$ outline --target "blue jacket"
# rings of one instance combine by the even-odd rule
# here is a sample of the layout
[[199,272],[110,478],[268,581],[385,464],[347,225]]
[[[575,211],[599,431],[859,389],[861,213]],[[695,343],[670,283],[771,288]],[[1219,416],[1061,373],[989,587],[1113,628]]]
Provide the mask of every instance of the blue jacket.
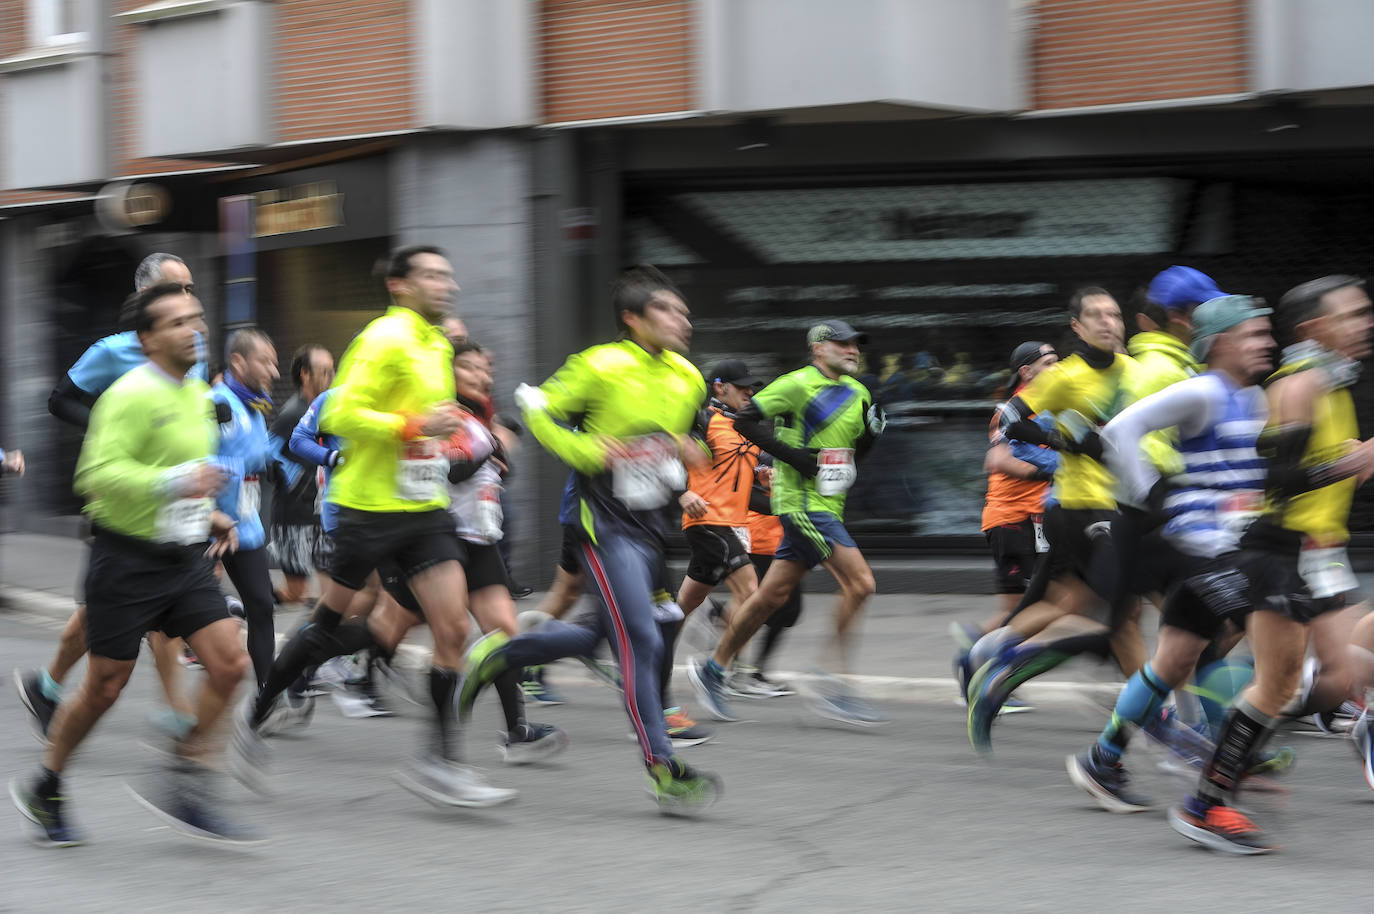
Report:
[[219,425],[219,445],[216,461],[229,475],[229,481],[216,499],[218,509],[238,521],[237,532],[241,551],[265,547],[266,539],[260,515],[261,497],[261,483],[258,477],[267,467],[272,459],[265,418],[262,413],[245,405],[223,382],[212,387],[211,396],[216,402],[225,404],[231,412],[230,421]]
[[320,496],[323,500],[321,511],[321,526],[326,533],[332,535],[337,523],[337,505],[324,498],[333,470],[330,459],[331,453],[340,451],[343,443],[337,436],[326,434],[322,436],[319,431],[319,417],[326,399],[331,392],[327,390],[319,395],[310,405],[291,435],[289,446],[292,453],[305,462],[324,467],[325,485],[320,490]]
[[[135,331],[127,331],[105,337],[92,344],[69,370],[68,375],[74,385],[87,393],[97,396],[130,370],[148,361]],[[202,358],[192,367],[191,374],[208,382],[208,374],[205,362]],[[203,350],[203,340],[197,335],[197,351]]]

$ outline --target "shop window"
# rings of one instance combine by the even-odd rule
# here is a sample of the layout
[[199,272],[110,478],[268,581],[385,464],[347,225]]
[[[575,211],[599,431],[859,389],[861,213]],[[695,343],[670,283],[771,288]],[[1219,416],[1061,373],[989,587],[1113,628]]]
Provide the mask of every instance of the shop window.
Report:
[[36,47],[51,47],[84,44],[89,36],[81,28],[81,19],[83,0],[28,0],[29,41]]

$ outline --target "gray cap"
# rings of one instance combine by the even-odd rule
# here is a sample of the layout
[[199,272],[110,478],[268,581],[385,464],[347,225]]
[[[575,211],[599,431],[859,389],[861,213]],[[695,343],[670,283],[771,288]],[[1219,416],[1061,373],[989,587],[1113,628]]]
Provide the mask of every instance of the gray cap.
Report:
[[842,342],[856,341],[862,345],[867,344],[868,338],[866,334],[858,332],[847,323],[840,320],[827,320],[810,328],[807,337],[808,344],[826,341]]
[[1197,307],[1192,316],[1193,332],[1191,350],[1195,358],[1201,360],[1205,359],[1216,336],[1250,319],[1271,315],[1273,311],[1254,298],[1244,295],[1226,295],[1205,301]]

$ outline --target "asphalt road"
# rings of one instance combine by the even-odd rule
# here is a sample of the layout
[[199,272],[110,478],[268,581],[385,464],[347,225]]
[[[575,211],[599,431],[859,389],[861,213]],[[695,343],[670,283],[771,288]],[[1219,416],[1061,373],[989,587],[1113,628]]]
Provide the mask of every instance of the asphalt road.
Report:
[[[1348,743],[1295,734],[1285,738],[1301,755],[1288,794],[1250,797],[1251,810],[1285,844],[1281,853],[1265,858],[1229,859],[1193,846],[1169,830],[1162,811],[1119,817],[1102,812],[1066,781],[1063,756],[1088,744],[1101,724],[1100,714],[1060,703],[1005,720],[996,729],[996,758],[976,758],[965,739],[962,710],[949,701],[887,701],[893,724],[878,732],[855,732],[812,719],[794,697],[749,704],[749,721],[719,726],[717,740],[683,754],[725,778],[725,798],[697,821],[662,817],[643,792],[641,770],[617,696],[566,664],[552,674],[573,701],[535,716],[568,729],[573,741],[566,754],[541,766],[503,768],[494,749],[500,709],[487,695],[466,738],[468,755],[497,784],[520,789],[517,802],[490,811],[438,811],[394,786],[389,773],[420,740],[423,711],[410,705],[395,719],[345,720],[324,700],[301,736],[274,739],[277,797],[267,801],[227,784],[234,812],[273,836],[267,847],[237,852],[176,836],[126,797],[123,782],[157,775],[159,761],[140,745],[158,691],[150,663],[140,665],[124,696],[73,762],[66,784],[73,814],[90,836],[86,847],[48,851],[26,843],[17,812],[0,810],[0,912],[435,910],[496,911],[1149,911],[1370,911],[1374,899],[1367,868],[1374,855],[1374,793],[1365,786]],[[52,650],[58,622],[0,614],[0,671],[41,662]],[[40,755],[9,682],[0,701],[0,766],[7,775],[32,773]],[[1132,756],[1140,787],[1163,803],[1177,801],[1187,784],[1158,771],[1143,747]]]

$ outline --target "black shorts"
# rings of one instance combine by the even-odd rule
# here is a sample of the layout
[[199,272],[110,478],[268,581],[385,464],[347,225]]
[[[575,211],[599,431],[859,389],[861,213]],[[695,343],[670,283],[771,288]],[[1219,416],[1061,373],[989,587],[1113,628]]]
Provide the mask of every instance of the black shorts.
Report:
[[467,589],[470,593],[492,586],[502,586],[509,587],[509,580],[499,547],[495,544],[480,544],[459,540],[466,554],[462,562],[467,582]]
[[[1300,570],[1303,552],[1299,535],[1261,519],[1251,525],[1243,536],[1241,544],[1243,559],[1251,570],[1252,588],[1251,598],[1254,608],[1271,610],[1299,622],[1308,623],[1326,613],[1338,611],[1363,600],[1357,581],[1349,571],[1349,560],[1343,549],[1339,551],[1338,565],[1349,585],[1338,592],[1315,596],[1311,584]],[[1326,575],[1316,574],[1317,586],[1333,583],[1324,579]]]
[[695,525],[684,529],[683,533],[690,549],[690,558],[686,574],[691,580],[714,587],[737,570],[750,564],[750,560],[744,545],[733,529],[727,526]]
[[1017,594],[1025,591],[1037,559],[1033,520],[1028,518],[1018,523],[999,525],[984,532],[994,559],[996,592]]
[[1253,586],[1250,573],[1254,567],[1253,554],[1233,553],[1210,559],[1177,553],[1170,570],[1174,579],[1167,590],[1161,614],[1161,624],[1187,631],[1207,640],[1216,638],[1229,623],[1244,630],[1245,620],[1252,608]]
[[335,582],[351,590],[361,590],[371,572],[385,568],[406,580],[437,564],[447,561],[461,561],[463,553],[452,517],[447,510],[441,509],[415,513],[405,512],[366,512],[339,506],[330,573]]
[[[1045,513],[1045,533],[1050,545],[1050,579],[1057,579],[1072,572],[1091,585],[1096,578],[1100,577],[1106,565],[1115,567],[1116,561],[1109,551],[1111,540],[1111,525],[1116,512],[1105,510],[1081,509],[1066,509],[1055,505]],[[1099,591],[1102,596],[1110,595]]]
[[560,558],[557,566],[570,575],[580,574],[582,569],[581,560],[581,545],[582,541],[579,529],[574,525],[563,525]]
[[138,657],[141,640],[148,631],[159,630],[171,637],[184,638],[215,622],[228,617],[226,603],[213,576],[213,563],[203,555],[204,545],[185,547],[162,547],[98,530],[91,543],[86,584],[86,640],[92,655],[128,662]]

